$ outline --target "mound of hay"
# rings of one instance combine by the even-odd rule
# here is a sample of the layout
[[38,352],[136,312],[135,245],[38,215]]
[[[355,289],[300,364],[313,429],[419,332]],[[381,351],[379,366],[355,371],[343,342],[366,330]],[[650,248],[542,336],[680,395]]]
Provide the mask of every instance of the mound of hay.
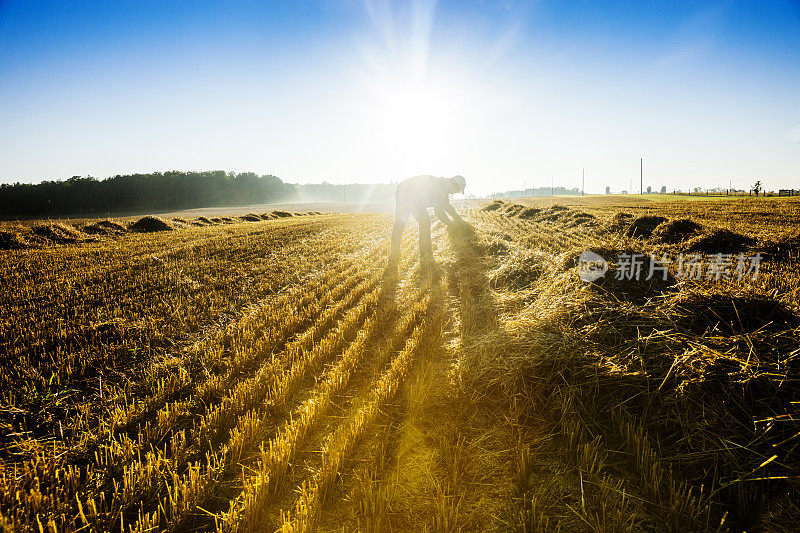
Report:
[[209,219],[205,217],[201,216],[196,219],[196,222],[205,225],[210,225],[214,223]]
[[527,250],[519,253],[508,254],[506,259],[500,267],[490,273],[489,278],[490,287],[497,289],[519,290],[528,288],[538,280],[542,275],[548,262],[552,261],[550,257],[540,252]]
[[539,221],[548,222],[556,222],[562,220],[563,216],[557,213],[552,213],[550,214],[544,214],[538,218]]
[[703,226],[689,219],[684,218],[665,222],[656,227],[651,234],[651,238],[656,242],[666,244],[677,244],[695,236],[703,230]]
[[576,248],[564,255],[561,261],[561,270],[575,269],[576,275],[580,257],[584,251],[591,251],[605,259],[608,263],[608,269],[603,276],[593,282],[586,282],[592,288],[603,292],[612,299],[618,301],[625,301],[641,304],[663,296],[675,287],[676,282],[672,274],[667,270],[665,279],[664,271],[660,268],[665,266],[657,263],[653,264],[650,256],[640,251],[614,248],[593,246],[588,248]]
[[171,231],[175,229],[173,225],[168,221],[162,218],[154,216],[145,216],[129,226],[129,231],[140,233],[146,233],[164,231]]
[[220,224],[224,223],[224,220],[222,218],[218,217],[213,217],[215,218],[211,218],[211,223],[214,224]]
[[796,235],[788,236],[782,238],[777,241],[769,241],[761,248],[760,252],[765,260],[778,261],[797,259],[800,258],[800,234]]
[[292,217],[293,215],[294,214],[284,211],[273,211],[272,214],[275,218],[281,218]]
[[551,222],[566,221],[571,219],[571,212],[567,207],[557,204],[556,204],[546,209],[542,210],[539,215],[538,220],[541,221]]
[[509,247],[502,241],[497,240],[489,243],[485,248],[485,253],[492,256],[505,255],[509,252]]
[[270,220],[276,218],[272,214],[268,213],[262,213],[260,216],[262,220]]
[[48,241],[61,244],[74,243],[79,241],[85,238],[85,234],[73,227],[62,223],[48,223],[34,226],[32,229],[32,233]]
[[486,205],[482,208],[482,211],[486,211],[487,212],[496,210],[504,206],[505,204],[506,203],[501,200],[495,200],[490,203]]
[[[800,323],[796,314],[776,297],[763,296],[751,286],[731,293],[719,286],[711,290],[689,284],[671,287],[661,279],[649,288],[640,281],[614,279],[619,266],[613,263],[603,279],[588,284],[564,269],[573,268],[582,250],[577,248],[564,256],[563,269],[547,269],[535,285],[537,298],[505,322],[495,334],[479,336],[474,346],[465,344],[458,374],[467,389],[485,391],[486,398],[506,398],[515,391],[534,391],[536,400],[527,402],[524,408],[559,424],[567,443],[574,436],[578,446],[600,435],[618,457],[631,457],[632,470],[649,485],[655,501],[670,501],[659,496],[672,494],[671,484],[685,483],[698,495],[702,489],[710,510],[689,518],[677,531],[706,531],[709,523],[719,524],[723,516],[732,531],[790,531],[796,529],[797,473],[800,469],[800,408],[796,384],[800,379]],[[645,479],[637,460],[649,453],[653,464],[665,467],[664,476]],[[633,252],[609,247],[591,247],[594,252],[616,263],[616,254]],[[673,515],[682,519],[689,514],[679,508]],[[768,527],[767,518],[782,527]],[[790,511],[780,514],[788,501]]]
[[221,217],[221,221],[224,223],[233,223],[236,221],[231,217]]
[[526,208],[522,210],[518,213],[518,217],[524,219],[529,219],[534,218],[539,215],[543,210],[539,208],[531,207],[530,208]]
[[256,214],[251,213],[240,217],[241,220],[246,221],[253,222],[257,222],[262,220],[260,216]]
[[504,209],[504,213],[508,216],[515,216],[525,209],[525,206],[518,204],[508,204]]
[[767,333],[780,331],[800,326],[800,319],[787,307],[779,301],[760,295],[738,295],[721,292],[692,292],[678,296],[669,312],[677,318],[678,323],[682,328],[699,335],[722,335],[729,336],[755,333],[761,331]]
[[575,212],[570,215],[572,221],[570,226],[574,227],[579,226],[588,226],[596,224],[596,217],[590,213],[582,212]]
[[88,234],[113,236],[114,235],[118,235],[128,232],[126,227],[118,223],[107,219],[98,221],[88,224],[82,228],[83,232]]
[[648,238],[659,225],[667,221],[666,217],[647,215],[638,217],[631,222],[627,229],[626,234],[629,237]]
[[710,233],[696,237],[686,242],[686,247],[687,251],[711,254],[720,253],[738,253],[743,252],[751,248],[756,244],[756,240],[750,237],[736,233],[726,229],[718,229]]
[[188,227],[190,224],[186,220],[182,218],[175,217],[171,219],[171,223],[176,227],[179,228],[184,227]]
[[24,249],[30,247],[31,245],[20,232],[5,230],[0,230],[0,250],[7,250]]
[[617,212],[612,218],[609,227],[610,231],[621,231],[625,229],[629,226],[631,220],[634,218],[632,214],[624,212]]

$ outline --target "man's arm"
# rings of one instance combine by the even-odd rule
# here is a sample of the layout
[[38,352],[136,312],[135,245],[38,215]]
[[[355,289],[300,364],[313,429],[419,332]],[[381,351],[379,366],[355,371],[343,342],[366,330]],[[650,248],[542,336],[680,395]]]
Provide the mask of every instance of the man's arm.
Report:
[[452,217],[454,222],[463,222],[463,219],[461,217],[454,208],[448,201],[444,207],[447,213],[449,213]]
[[436,215],[442,222],[448,226],[452,224],[451,220],[445,212],[446,207],[438,204],[434,206],[434,211]]

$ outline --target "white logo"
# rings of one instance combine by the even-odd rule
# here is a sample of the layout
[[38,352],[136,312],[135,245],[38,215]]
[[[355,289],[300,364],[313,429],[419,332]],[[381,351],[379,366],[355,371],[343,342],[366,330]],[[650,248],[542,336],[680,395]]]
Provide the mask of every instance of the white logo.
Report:
[[608,270],[609,266],[608,262],[600,255],[590,250],[586,250],[580,254],[578,259],[577,270],[578,277],[585,282],[593,282],[604,276]]

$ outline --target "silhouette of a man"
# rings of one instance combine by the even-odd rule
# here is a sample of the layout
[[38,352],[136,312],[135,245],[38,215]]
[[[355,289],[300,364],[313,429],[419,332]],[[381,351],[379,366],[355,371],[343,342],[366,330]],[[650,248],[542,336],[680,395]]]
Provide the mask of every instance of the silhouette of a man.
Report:
[[436,215],[445,224],[450,225],[463,220],[449,202],[449,195],[459,192],[463,193],[465,188],[465,178],[459,175],[449,178],[441,178],[428,175],[422,175],[406,179],[398,184],[396,192],[396,206],[395,219],[392,232],[389,263],[390,267],[396,267],[399,257],[403,230],[408,220],[409,215],[413,215],[419,224],[420,244],[420,255],[422,264],[432,264],[433,260],[430,230],[431,221],[428,212],[428,207],[433,207]]

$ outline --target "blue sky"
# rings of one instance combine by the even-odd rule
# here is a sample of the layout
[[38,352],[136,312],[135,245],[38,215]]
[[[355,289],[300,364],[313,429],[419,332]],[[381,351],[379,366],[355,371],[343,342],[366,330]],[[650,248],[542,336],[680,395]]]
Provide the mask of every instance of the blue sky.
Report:
[[34,182],[80,175],[100,177],[140,171],[220,169],[275,174],[291,182],[384,182],[422,173],[467,176],[469,192],[480,194],[504,189],[555,184],[578,187],[585,167],[587,192],[627,189],[638,180],[639,158],[644,157],[645,187],[747,187],[760,178],[769,188],[800,187],[800,2],[526,2],[522,1],[398,2],[331,0],[316,2],[79,2],[0,2],[0,182]]

